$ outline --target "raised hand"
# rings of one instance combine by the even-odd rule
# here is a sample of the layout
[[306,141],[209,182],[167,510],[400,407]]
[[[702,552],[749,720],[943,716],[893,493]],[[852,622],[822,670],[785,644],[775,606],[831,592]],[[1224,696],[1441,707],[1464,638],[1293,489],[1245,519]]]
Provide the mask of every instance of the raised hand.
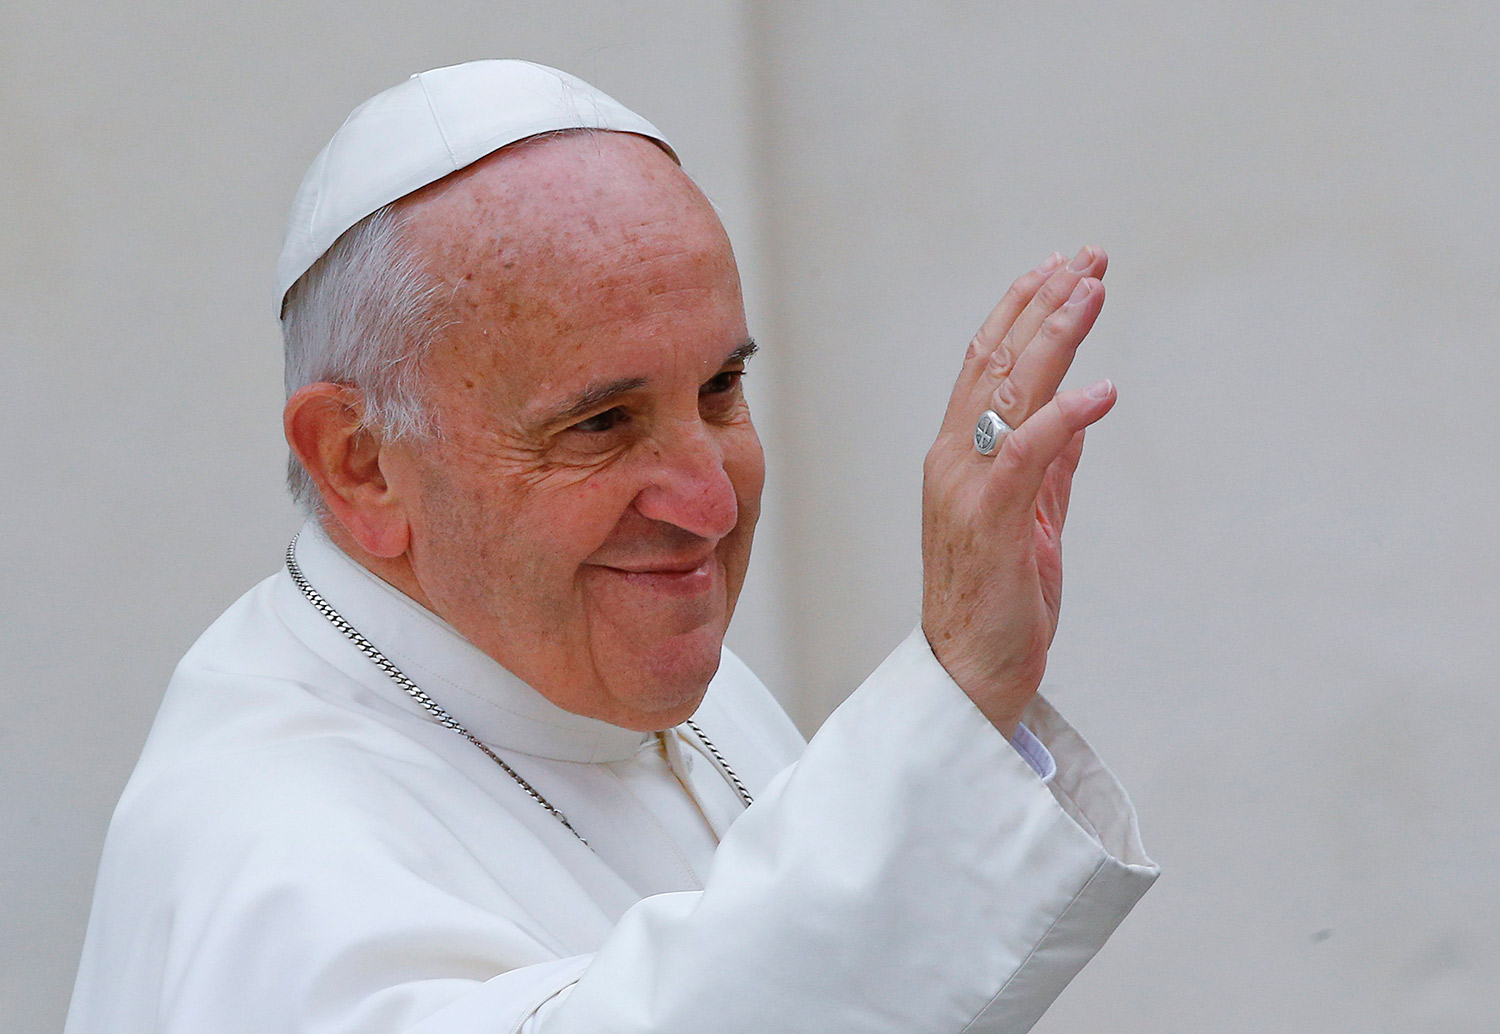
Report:
[[[1040,683],[1058,620],[1061,592],[1061,537],[1072,479],[1081,455],[1084,429],[1108,412],[1117,397],[1110,381],[1059,394],[1058,387],[1102,308],[1107,257],[1101,249],[1084,247],[1070,263],[1057,253],[1014,283],[971,341],[940,432],[924,463],[923,534],[924,589],[922,627],[937,659],[1001,732],[1011,736]],[[981,455],[974,443],[975,424],[986,410],[993,410],[1015,431],[1003,437],[993,455]]]

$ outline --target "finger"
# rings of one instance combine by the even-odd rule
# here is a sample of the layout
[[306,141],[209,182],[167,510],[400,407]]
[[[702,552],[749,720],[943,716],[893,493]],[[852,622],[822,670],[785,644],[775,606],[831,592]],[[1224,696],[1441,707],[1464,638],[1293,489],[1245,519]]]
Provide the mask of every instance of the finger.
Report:
[[1050,536],[1054,539],[1060,535],[1065,524],[1070,499],[1072,482],[1081,458],[1085,437],[1085,431],[1078,431],[1072,438],[1059,456],[1048,468],[1037,498],[1037,510],[1039,518]]
[[[1067,303],[1080,280],[1086,277],[1101,278],[1107,267],[1107,256],[1101,249],[1085,246],[1067,266],[1056,269],[1038,289],[1015,319],[999,344],[994,348],[974,384],[968,405],[987,405],[990,396],[1009,374],[1047,319]],[[1015,413],[1016,421],[1007,420],[1014,426],[1026,415]]]
[[1096,321],[1105,299],[1105,291],[1101,282],[1093,278],[1084,278],[1078,281],[1068,301],[1044,322],[1028,347],[1016,362],[1011,371],[996,387],[988,404],[1012,426],[1018,426],[1049,401],[1057,392],[1075,356],[1077,349]]
[[1036,292],[1056,270],[1062,267],[1067,259],[1060,252],[1054,252],[1031,271],[1016,280],[1006,294],[985,319],[971,343],[970,354],[976,356],[989,353],[1001,341],[1019,315],[1032,300]]
[[1007,350],[1013,361],[1020,356],[1046,319],[1069,299],[1079,280],[1088,277],[1102,279],[1107,269],[1108,257],[1103,249],[1085,245],[1066,266],[1056,269],[1012,323],[1000,346]]
[[967,420],[967,405],[972,393],[972,387],[989,357],[1020,313],[1031,301],[1037,291],[1054,271],[1064,264],[1065,256],[1055,252],[1035,268],[1017,279],[987,317],[970,342],[957,382],[950,397],[949,416],[959,416]]
[[1041,487],[1049,469],[1068,447],[1076,434],[1105,415],[1113,405],[1117,396],[1113,384],[1106,379],[1084,389],[1060,393],[1006,438],[995,455],[989,490],[993,495],[993,505],[1000,514],[1030,522],[1033,518]]

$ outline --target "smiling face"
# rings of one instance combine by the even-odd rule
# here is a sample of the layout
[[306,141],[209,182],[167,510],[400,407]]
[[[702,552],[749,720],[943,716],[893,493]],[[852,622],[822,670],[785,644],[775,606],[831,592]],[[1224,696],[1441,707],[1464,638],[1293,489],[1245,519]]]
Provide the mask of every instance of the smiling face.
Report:
[[750,345],[734,259],[722,227],[701,193],[661,150],[638,136],[602,132],[545,138],[501,151],[403,201],[407,236],[442,285],[450,324],[423,367],[441,432],[436,440],[385,445],[380,467],[403,500],[410,536],[406,557],[415,595],[476,645],[563,708],[637,730],[668,728],[692,714],[718,665],[722,640],[745,574],[764,476],[763,457],[739,383]]

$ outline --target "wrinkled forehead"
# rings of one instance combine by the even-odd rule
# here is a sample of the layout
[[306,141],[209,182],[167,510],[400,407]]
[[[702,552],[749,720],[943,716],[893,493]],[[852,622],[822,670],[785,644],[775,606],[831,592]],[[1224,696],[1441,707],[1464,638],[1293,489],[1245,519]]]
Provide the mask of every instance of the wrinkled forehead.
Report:
[[530,139],[504,149],[398,202],[404,234],[427,270],[455,302],[481,283],[528,296],[569,283],[584,291],[622,275],[638,276],[642,264],[714,260],[715,253],[728,251],[728,240],[713,208],[689,177],[653,142],[629,133],[577,131]]
[[400,203],[404,235],[442,298],[447,328],[434,346],[426,368],[436,381],[486,390],[513,409],[554,393],[584,391],[597,382],[630,378],[653,384],[674,369],[686,380],[709,378],[747,338],[738,275],[729,241],[711,205],[687,176],[653,143],[624,133],[565,134],[534,141],[496,154]]

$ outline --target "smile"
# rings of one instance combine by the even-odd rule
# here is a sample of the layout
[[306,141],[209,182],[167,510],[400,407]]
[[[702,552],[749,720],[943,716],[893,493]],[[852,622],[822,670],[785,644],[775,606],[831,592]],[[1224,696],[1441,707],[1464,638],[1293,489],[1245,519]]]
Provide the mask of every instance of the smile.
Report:
[[627,568],[601,565],[599,569],[620,578],[632,586],[669,595],[692,596],[706,591],[714,585],[717,573],[716,557],[713,553],[699,560],[665,563],[654,565]]

